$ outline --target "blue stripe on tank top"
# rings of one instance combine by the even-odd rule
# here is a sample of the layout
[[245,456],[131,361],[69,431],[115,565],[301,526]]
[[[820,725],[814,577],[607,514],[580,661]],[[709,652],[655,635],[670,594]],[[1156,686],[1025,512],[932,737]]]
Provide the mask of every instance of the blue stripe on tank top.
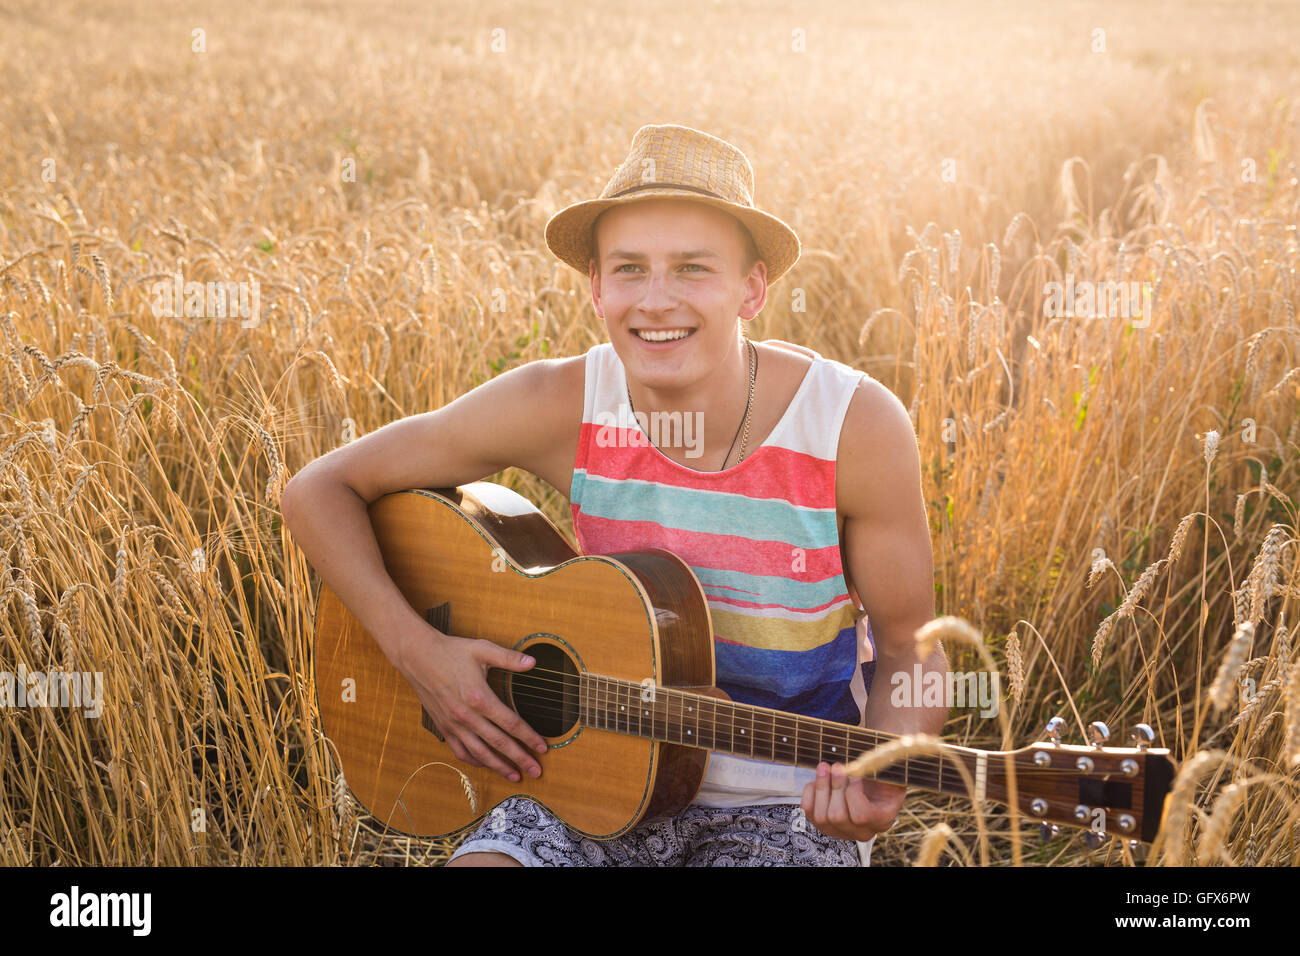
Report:
[[741,680],[750,691],[769,695],[781,699],[793,699],[823,684],[851,680],[856,660],[856,627],[850,626],[840,630],[834,639],[820,646],[801,651],[790,651],[751,647],[722,640],[714,641],[716,668],[719,680]]

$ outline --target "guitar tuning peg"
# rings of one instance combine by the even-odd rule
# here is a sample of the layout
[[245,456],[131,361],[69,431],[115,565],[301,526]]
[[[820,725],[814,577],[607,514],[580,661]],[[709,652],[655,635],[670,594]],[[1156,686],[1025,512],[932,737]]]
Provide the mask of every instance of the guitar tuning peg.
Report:
[[1088,829],[1085,833],[1085,842],[1089,850],[1097,849],[1103,842],[1104,835],[1096,830]]
[[1059,826],[1045,822],[1040,823],[1040,836],[1041,842],[1045,843],[1055,836],[1059,833]]
[[1088,732],[1090,741],[1093,747],[1097,749],[1102,749],[1110,736],[1110,732],[1106,724],[1100,721],[1095,721],[1088,725]]
[[1048,721],[1044,729],[1044,736],[1055,745],[1059,746],[1061,741],[1061,731],[1065,723],[1063,719],[1059,716],[1055,716]]
[[1154,739],[1154,733],[1151,727],[1144,723],[1139,723],[1129,732],[1129,741],[1139,750],[1147,750]]

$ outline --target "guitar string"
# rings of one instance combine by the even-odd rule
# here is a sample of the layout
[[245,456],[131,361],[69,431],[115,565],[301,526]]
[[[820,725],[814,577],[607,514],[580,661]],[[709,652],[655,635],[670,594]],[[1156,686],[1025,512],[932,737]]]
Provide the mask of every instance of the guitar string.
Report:
[[[675,694],[692,693],[672,688],[655,685],[656,691],[664,694],[667,699],[692,700],[702,703],[712,701],[732,707],[752,720],[759,719],[815,722],[824,732],[827,723],[820,718],[777,711],[761,712],[753,705],[701,695],[689,698],[685,697],[673,698]],[[897,740],[898,736],[881,733],[865,727],[830,722],[830,733],[839,734],[847,732],[860,738],[866,736],[876,745]],[[563,705],[551,696],[522,694],[517,690],[511,693],[516,699],[531,699],[554,705],[553,713],[563,715]],[[558,674],[568,678],[583,676],[603,682],[617,682],[621,679],[589,674],[579,675],[569,672],[550,669],[539,669],[543,672]],[[611,683],[611,690],[626,690],[634,694],[640,690],[643,685],[627,683]],[[1032,769],[1023,772],[1049,772],[1054,770],[1072,774],[1076,768],[1049,768]],[[559,683],[563,689],[581,685],[570,680],[547,680],[553,684]],[[514,673],[525,676],[539,672],[538,667],[527,671]],[[715,732],[718,718],[715,710],[712,721]]]
[[[965,779],[953,764],[961,763],[971,773],[970,754],[948,754],[948,765],[940,757],[918,756],[906,757],[903,767],[896,763],[886,766],[872,776],[882,781],[944,792],[964,793],[967,789]],[[644,737],[644,719],[629,713],[624,720],[615,712],[607,711],[595,717],[605,716],[606,720],[587,723],[595,729]],[[797,742],[794,748],[794,759],[779,755],[773,746],[771,756],[757,754],[752,737],[749,756],[784,764],[800,765],[800,756],[820,762],[823,757],[830,763],[832,759],[822,751],[807,757]],[[653,715],[650,719],[652,739],[659,739],[663,742],[688,745],[680,731],[686,728],[677,726],[679,741],[671,741],[672,715],[665,712],[663,721],[658,721]],[[740,754],[733,728],[732,747],[719,746],[715,735],[711,745],[700,745],[707,749]],[[1005,781],[1004,770],[1000,763],[989,769],[988,776],[1000,782]],[[1075,772],[1064,768],[1033,768],[1020,774],[1030,773]],[[664,727],[664,738],[653,737],[658,728],[657,724]],[[1021,790],[1017,800],[1026,800],[1033,794]],[[635,731],[631,728],[634,720],[637,725]],[[607,706],[617,701],[604,701]]]
[[[939,792],[963,793],[966,789],[966,778],[954,767],[951,772],[946,769],[940,757],[937,769],[933,766],[933,758],[911,758],[905,758],[906,765],[900,768],[896,763],[886,766],[872,777],[883,782],[906,786],[914,786]],[[613,727],[594,727],[619,733],[618,714],[608,710],[600,711],[599,704],[608,707],[617,702],[617,697],[613,696],[606,700],[601,700],[604,694],[616,695],[620,692],[635,692],[637,688],[631,685],[618,683],[615,679],[598,678],[584,682],[578,680],[577,687],[580,698],[592,697],[596,704],[594,716],[614,717]],[[665,736],[671,724],[671,715],[664,709]],[[1023,790],[1017,794],[1017,801],[1025,801],[1031,794]],[[783,758],[779,759],[773,753],[773,761],[783,763],[792,762]],[[628,714],[627,732],[631,734],[631,714]],[[655,732],[655,718],[651,717],[651,734]],[[638,733],[642,730],[642,720],[637,717]],[[799,750],[796,744],[796,757],[793,762],[798,765]],[[1140,815],[1141,811],[1134,808],[1124,808]],[[953,754],[949,756],[965,758],[964,754]],[[686,697],[679,697],[679,703],[685,703]],[[533,695],[534,699],[545,700],[549,699]],[[733,747],[735,742],[733,721]],[[1040,768],[1036,768],[1036,772],[1045,772]],[[1024,813],[1028,808],[1021,808]],[[751,757],[753,752],[751,740]]]
[[[954,755],[950,755],[946,763],[937,757],[907,756],[905,765],[894,764],[883,768],[875,776],[880,779],[897,778],[899,783],[924,787],[928,785],[942,792],[945,786],[961,793],[965,788],[962,776],[955,766]],[[775,744],[775,736],[771,736],[772,746],[766,747],[757,735],[751,738],[748,756],[778,763],[807,766],[807,762],[835,762],[823,747],[819,752],[811,743],[796,743],[788,749],[794,756],[786,756]],[[611,711],[593,715],[599,719],[586,722],[591,728],[644,737],[646,719],[630,713],[623,716]],[[653,716],[649,719],[651,739],[659,739],[663,742],[688,745],[682,732],[684,725],[673,726],[671,714],[662,714],[662,719]],[[731,731],[731,746],[720,745],[715,726],[712,741],[703,748],[744,755],[741,739]],[[661,725],[664,729],[662,739],[654,736]],[[671,740],[675,728],[678,741]],[[809,746],[814,747],[812,754],[807,753]],[[614,702],[606,701],[606,707]]]
[[[965,779],[954,765],[950,770],[941,759],[931,758],[909,757],[901,767],[896,763],[883,768],[871,777],[884,782],[907,786],[913,786],[938,792],[965,793],[967,788]],[[596,729],[605,729],[612,732],[620,732],[618,714],[607,710],[603,716],[612,717],[612,721],[601,721],[612,725],[603,727],[596,723],[590,724]],[[796,743],[794,760],[782,757],[773,752],[770,758],[775,762],[799,766],[799,757],[804,755]],[[664,712],[665,738],[671,731],[671,714]],[[990,776],[1004,783],[1000,761]],[[594,696],[599,700],[603,693],[597,682],[588,682],[588,687],[596,691]],[[1032,794],[1027,791],[1019,791],[1017,801],[1027,800]],[[625,732],[632,734],[632,715],[628,714]],[[632,688],[613,685],[609,687],[611,693]],[[642,718],[637,717],[637,735],[644,730]],[[651,717],[651,735],[657,731],[655,718]],[[958,761],[971,771],[968,760]],[[736,751],[733,725],[732,752]],[[962,754],[950,754],[949,757],[969,757]],[[617,701],[612,700],[602,701],[607,706]],[[705,749],[728,749],[716,747],[716,738],[713,746]],[[751,743],[750,757],[756,756]],[[1035,772],[1045,772],[1040,768],[1035,768]],[[1061,767],[1060,772],[1070,772]],[[685,745],[684,739],[680,742]]]
[[[896,770],[907,775],[907,782],[940,781],[949,782],[959,789],[964,789],[964,784],[955,768],[950,772],[944,765],[944,758],[937,756],[918,756],[906,757],[906,766],[900,770],[895,764],[883,769],[890,771]],[[687,744],[681,731],[687,729],[684,723],[673,724],[671,714],[666,712],[657,712],[649,718],[651,736],[656,732],[656,722],[664,727],[662,742]],[[797,741],[792,747],[796,755],[793,760],[777,755],[775,744],[775,728],[771,732],[772,748],[771,761],[798,765],[806,747]],[[732,746],[728,748],[716,746],[718,734],[718,721],[716,715],[711,719],[714,746],[703,748],[739,753],[742,748],[735,747],[739,739],[735,736],[734,720],[731,734]],[[644,737],[644,718],[629,713],[625,722],[628,735]],[[853,740],[850,735],[859,735],[870,729],[845,725],[834,725],[836,734],[846,734],[846,747],[855,744],[861,744],[862,740]],[[1063,767],[1035,768],[1022,769],[1019,774],[1077,774],[1079,770]],[[601,727],[592,722],[587,723],[594,728],[620,732],[620,714],[607,710],[604,715],[609,726]],[[996,762],[994,766],[988,768],[988,775],[998,779],[1005,779],[1010,776],[1006,772],[1002,762],[991,754]],[[975,755],[958,752],[950,752],[945,759],[954,763],[960,761],[970,769],[969,762]],[[762,744],[760,735],[770,733],[755,726],[756,736],[747,739],[751,740],[750,757],[757,757],[755,744],[761,748]],[[821,751],[814,748],[814,755],[811,759],[833,761],[824,748],[824,741],[820,741],[822,745]],[[555,704],[554,698],[536,695],[526,695],[528,699],[537,700],[547,704]],[[613,685],[612,691],[624,690],[635,691],[636,687],[629,685]],[[563,704],[549,708],[553,713],[564,714]],[[814,718],[800,718],[793,715],[781,719],[795,720],[799,719],[818,720]],[[670,740],[669,736],[675,728],[679,741]],[[601,701],[607,706],[617,702],[613,700]],[[631,724],[635,718],[637,729],[634,733]],[[697,727],[704,729],[703,723],[696,723]],[[629,697],[627,703],[637,703]],[[871,752],[869,747],[861,753]],[[799,737],[798,728],[793,733]],[[596,695],[599,701],[600,690]]]
[[[580,699],[584,694],[583,676],[587,676],[586,687],[593,691],[597,706],[591,717],[598,719],[604,716],[606,722],[613,717],[613,727],[595,728],[618,732],[619,714],[607,709],[602,712],[601,705],[607,708],[618,702],[616,695],[620,693],[636,694],[642,687],[613,678],[590,674],[580,675],[572,671],[533,667],[526,671],[505,673],[518,673],[522,676],[541,673],[560,675],[559,679],[543,678],[548,683],[559,684],[562,690],[572,694],[576,692]],[[892,764],[881,769],[873,778],[888,782],[894,777],[903,786],[915,785],[943,792],[945,786],[958,790],[964,789],[964,780],[954,766],[951,772],[944,767],[943,757],[934,758],[908,757],[902,767]],[[775,762],[799,766],[800,757],[805,757],[800,744],[799,715],[786,716],[778,712],[768,711],[768,719],[773,721],[771,759]],[[777,718],[795,721],[793,760],[775,755],[775,722]],[[759,729],[752,721],[761,715],[757,709],[746,709],[750,706],[731,701],[720,701],[731,705],[731,752],[739,754],[735,730],[735,715],[748,713],[753,728]],[[893,738],[882,737],[866,728],[832,724],[835,735],[844,734],[846,749],[850,746],[850,735],[865,736],[879,741]],[[520,694],[512,691],[512,697],[541,701],[552,713],[565,714],[564,704],[551,695],[539,694]],[[819,763],[830,758],[825,752],[824,725],[818,718],[802,718],[815,721],[818,731],[818,744],[810,757]],[[710,721],[713,741],[716,746],[720,721],[715,709]],[[664,737],[668,738],[673,728],[671,717],[666,707],[663,715]],[[681,745],[686,745],[682,731],[688,729],[680,722],[676,728]],[[637,736],[645,736],[642,718],[637,716]],[[696,694],[699,699],[690,698],[695,704],[718,699]],[[666,705],[674,699],[671,689],[663,688]],[[750,736],[750,757],[755,757],[755,738]],[[632,713],[627,713],[627,733],[631,734]],[[656,731],[655,716],[651,715],[651,739]],[[678,691],[677,700],[684,705],[688,698]],[[581,715],[583,705],[579,704],[579,719],[584,719]],[[626,703],[635,703],[629,696]],[[706,749],[725,749],[714,746]]]
[[[819,734],[828,729],[826,725],[820,718],[770,711],[766,715],[753,706],[734,701],[720,700],[703,695],[697,695],[697,697],[680,697],[674,698],[684,702],[697,700],[701,703],[714,701],[734,707],[738,713],[747,715],[751,720],[765,718],[769,720],[777,719],[793,721],[805,720],[815,722],[819,730]],[[898,737],[876,732],[871,729],[858,726],[839,724],[830,721],[829,731],[834,734],[851,734],[858,738],[852,742],[858,744],[863,742],[860,738],[867,737],[876,745],[898,739]],[[642,688],[640,684],[618,683],[619,679],[596,675],[587,674],[588,679],[594,679],[609,685],[609,689],[613,692],[623,690],[634,694]],[[563,714],[563,703],[557,703],[556,698],[543,695],[533,695],[521,694],[516,690],[513,694],[516,698],[537,700],[552,705],[551,709],[552,713]],[[1075,773],[1077,768],[1058,767],[1036,768],[1021,771],[1031,773],[1057,772],[1064,773]],[[657,688],[666,695],[666,699],[672,701],[674,693],[678,695],[689,692],[678,691],[672,688],[661,688]],[[580,681],[576,686],[572,680],[550,681],[568,687],[581,686]],[[557,673],[569,678],[577,676],[571,672],[556,671],[543,668],[551,673]],[[718,719],[716,711],[711,719],[712,729],[716,735]],[[535,668],[519,674],[524,675],[534,673],[539,669]],[[998,766],[997,773],[1004,772],[1003,767]],[[685,725],[680,725],[677,729],[683,729]],[[768,731],[760,730],[760,734]],[[797,735],[799,730],[793,731]],[[665,715],[665,720],[670,715]],[[611,716],[617,717],[617,713]],[[734,726],[734,715],[732,721]]]
[[[796,739],[793,748],[797,759],[812,745],[810,741],[800,743],[804,739],[797,726],[799,720],[817,721],[819,719],[798,715],[785,715],[779,712],[773,712],[766,718],[774,723],[770,731],[751,722],[755,735],[746,739],[751,741],[750,755],[754,756],[755,746],[753,742],[757,742],[756,746],[761,747],[764,736],[770,734],[772,749],[776,749],[777,730],[775,724],[776,719],[795,722],[796,726],[782,736],[792,736]],[[681,743],[686,746],[685,735],[681,732],[687,729],[683,714],[681,719],[674,723],[672,715],[664,711],[657,711],[649,717],[652,735],[655,731],[654,725],[657,722],[663,726],[665,738],[676,730]],[[517,700],[540,701],[544,706],[537,709],[549,716],[565,717],[566,711],[564,703],[558,701],[552,696],[533,694],[523,694],[516,691],[511,695]],[[631,725],[634,719],[640,732],[646,722],[643,716],[628,711],[620,720],[620,714],[608,709],[604,714],[614,726],[595,729],[612,729],[617,731],[619,722],[625,723],[630,733]],[[870,733],[869,729],[844,725],[833,725],[832,734],[845,736],[845,748],[864,742],[859,739],[853,741],[852,737],[861,737],[865,733]],[[715,743],[718,738],[720,725],[727,722],[727,717],[719,718],[716,712],[708,719],[708,726],[700,718],[694,726],[710,734]],[[600,700],[604,686],[589,682],[593,686],[597,686],[598,703],[611,708],[616,702],[625,707],[629,704],[634,705],[638,702],[630,697],[623,702],[616,699]],[[639,686],[614,684],[606,688],[612,693],[623,691],[634,693],[639,690]],[[731,719],[732,727],[730,733],[734,746],[741,741],[735,733],[734,715]],[[680,697],[676,699],[684,705],[688,698]],[[756,712],[752,716],[762,719],[763,715]],[[674,698],[670,696],[665,698],[666,702],[671,702]],[[598,712],[592,715],[598,718],[603,715]],[[736,702],[720,701],[725,704],[733,704]],[[714,698],[703,698],[702,703]],[[868,747],[861,752],[867,752],[872,748]],[[823,735],[819,726],[819,738]],[[832,759],[827,754],[826,758],[828,762]],[[572,714],[572,706],[567,713]],[[582,685],[578,685],[580,694]],[[674,742],[668,739],[664,742]]]
[[[947,770],[941,763],[930,767],[931,760],[921,763],[919,758],[908,758],[908,767],[890,765],[877,774],[877,778],[900,777],[900,782],[920,786],[928,785],[942,792],[944,785],[958,789],[962,787],[960,774],[955,769]],[[626,731],[629,735],[644,737],[644,719],[628,713],[622,721],[617,713],[607,710],[602,713],[606,719],[587,724],[595,729],[602,729],[617,733]],[[806,756],[803,752],[806,748],[796,743],[794,747],[795,758],[791,760],[780,756],[774,752],[771,758],[774,762],[799,766],[799,757]],[[732,748],[713,746],[704,749],[729,751],[738,754],[739,749],[736,745],[739,741],[732,727]],[[665,714],[662,723],[664,727],[664,736],[668,737],[672,729],[669,715]],[[597,701],[607,707],[612,706],[617,701],[611,700],[600,701],[601,691],[596,690]],[[651,735],[655,733],[655,717],[649,719]],[[713,731],[713,744],[717,744],[717,723],[715,720]],[[821,763],[822,756],[816,751],[811,757]],[[750,757],[755,757],[755,748],[751,737]],[[548,701],[548,698],[533,695],[535,699]],[[597,719],[603,715],[599,711],[594,715]],[[634,720],[636,724],[636,732],[631,728]],[[620,731],[620,724],[625,724],[625,729]],[[681,737],[682,725],[677,736]],[[602,727],[603,722],[611,725]],[[588,686],[596,687],[594,683]]]
[[[605,687],[612,696],[620,692],[635,693],[640,687],[618,683],[611,679],[597,677],[587,683],[596,688],[597,699],[601,697],[601,688]],[[939,776],[932,778],[928,771],[917,774],[917,785],[928,784],[941,792],[945,783],[941,764]],[[883,769],[879,777],[903,775],[905,782],[910,782],[910,776],[905,768],[892,766]],[[597,712],[594,717],[613,717],[613,727],[604,728],[618,733],[619,714],[608,710],[603,713]],[[671,716],[665,707],[664,717],[665,737],[670,733]],[[781,759],[776,762],[798,764],[801,755],[796,742],[794,761]],[[733,753],[736,741],[733,715],[731,733]],[[639,715],[636,719],[638,735],[643,729],[643,720]],[[632,713],[626,715],[627,732],[631,733]],[[618,702],[617,695],[603,702],[608,707]],[[717,723],[715,710],[714,719],[714,743],[717,743]],[[651,716],[651,734],[656,733],[655,718]],[[754,756],[753,742],[751,738],[750,757]],[[678,737],[682,736],[683,726],[678,726]],[[679,698],[680,703],[685,703],[685,698]],[[672,698],[668,697],[664,702],[669,703]],[[629,698],[628,703],[636,703]],[[777,760],[774,752],[772,760]]]

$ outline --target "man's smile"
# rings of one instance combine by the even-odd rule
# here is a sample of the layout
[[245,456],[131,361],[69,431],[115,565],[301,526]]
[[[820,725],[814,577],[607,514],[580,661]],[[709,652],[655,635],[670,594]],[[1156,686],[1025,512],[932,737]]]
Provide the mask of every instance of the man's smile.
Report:
[[683,340],[693,334],[696,330],[692,328],[660,329],[634,329],[630,330],[632,334],[643,342],[658,344],[668,344]]

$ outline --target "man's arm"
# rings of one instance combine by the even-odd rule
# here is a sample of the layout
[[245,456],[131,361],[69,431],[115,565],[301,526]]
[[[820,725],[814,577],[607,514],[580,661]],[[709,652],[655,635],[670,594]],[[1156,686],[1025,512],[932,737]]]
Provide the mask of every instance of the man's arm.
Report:
[[[837,462],[837,507],[845,516],[846,571],[870,622],[876,649],[874,677],[864,715],[867,727],[895,734],[917,733],[940,734],[946,718],[947,707],[892,706],[889,681],[894,673],[904,672],[911,676],[916,662],[914,631],[934,618],[933,557],[921,483],[920,458],[915,433],[906,409],[884,385],[867,378],[854,393],[842,430]],[[804,790],[803,811],[824,834],[863,842],[891,826],[902,804],[905,788],[875,781],[846,780],[842,764],[818,767],[818,779]],[[923,672],[946,672],[948,660],[939,646],[922,664]],[[859,621],[859,640],[866,640],[865,622]]]
[[440,409],[394,421],[309,463],[286,485],[280,502],[285,523],[308,560],[414,689],[459,760],[491,768],[512,780],[541,767],[527,749],[544,753],[545,741],[492,693],[484,678],[489,667],[527,670],[530,658],[488,642],[464,639],[435,630],[410,606],[386,571],[366,507],[384,494],[419,487],[450,487],[485,478],[511,466],[523,467],[566,490],[573,462],[562,457],[575,447],[582,410],[582,358],[533,362],[495,377]]

